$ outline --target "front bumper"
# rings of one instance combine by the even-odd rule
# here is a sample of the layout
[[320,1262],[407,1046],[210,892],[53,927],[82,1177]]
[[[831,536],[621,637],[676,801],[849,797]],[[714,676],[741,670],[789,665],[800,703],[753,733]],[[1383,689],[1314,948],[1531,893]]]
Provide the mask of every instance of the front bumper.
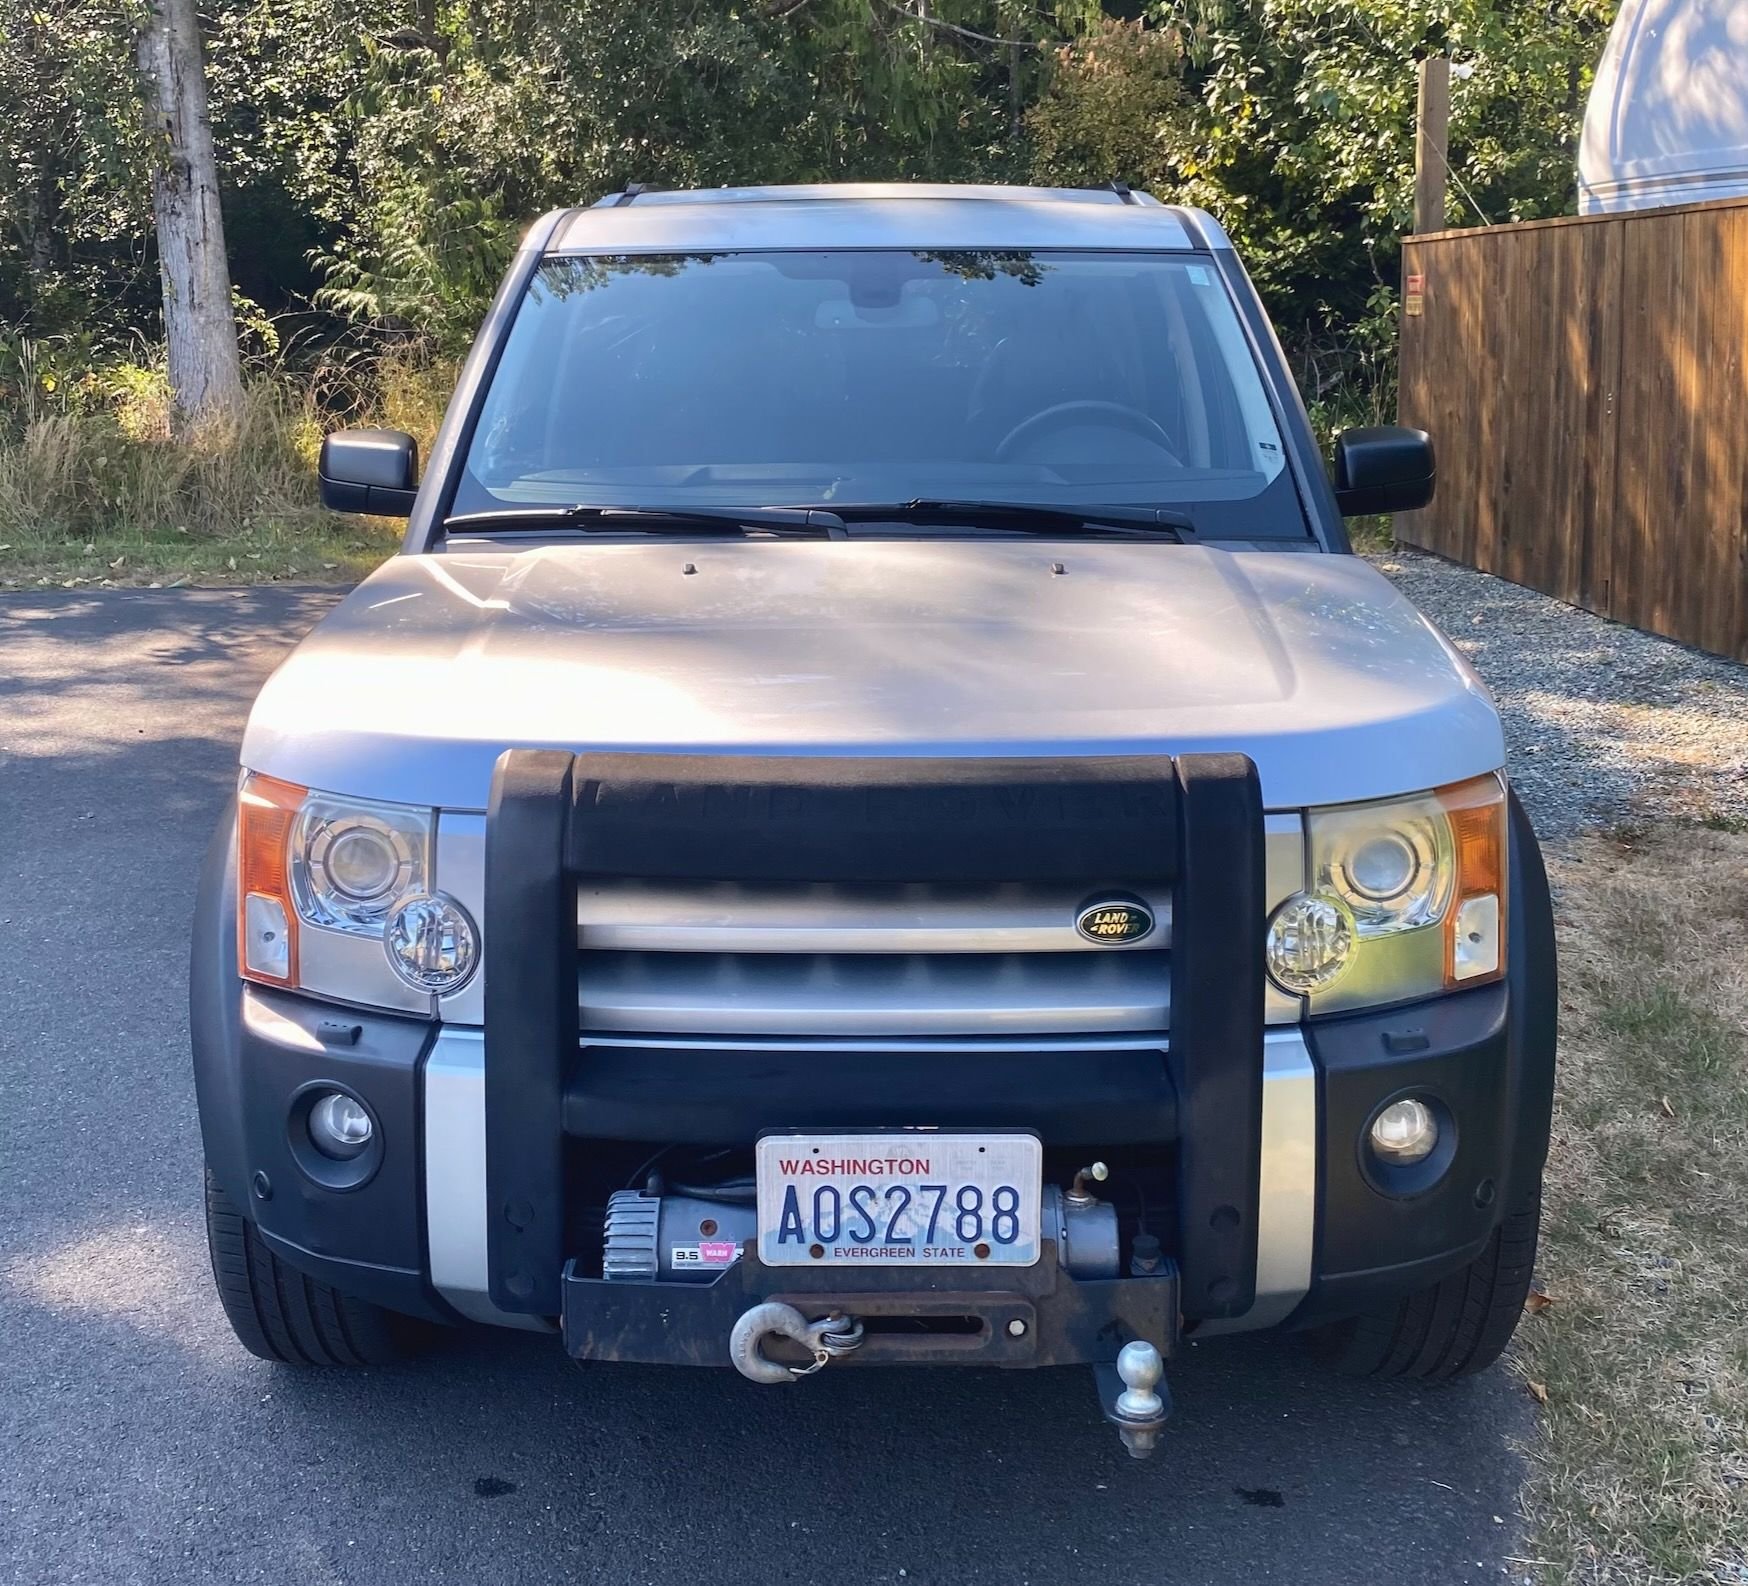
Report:
[[[1511,972],[1507,982],[1401,1008],[1260,1031],[1253,1294],[1228,1316],[1196,1315],[1176,1272],[1093,1283],[1042,1270],[969,1294],[957,1275],[820,1273],[806,1284],[746,1260],[714,1285],[602,1283],[563,1258],[553,1267],[551,1299],[507,1305],[493,1283],[492,1225],[536,1213],[535,1206],[493,1199],[486,1030],[350,1009],[243,985],[235,975],[234,842],[222,829],[202,880],[191,987],[195,1066],[207,1160],[283,1260],[342,1291],[409,1314],[548,1329],[561,1324],[571,1352],[593,1358],[725,1362],[723,1314],[758,1299],[842,1290],[984,1319],[975,1344],[935,1336],[939,1357],[1011,1365],[1111,1359],[1127,1335],[1170,1349],[1183,1313],[1201,1333],[1313,1322],[1351,1314],[1421,1287],[1476,1257],[1507,1209],[1532,1186],[1545,1157],[1552,1082],[1554,998],[1551,920],[1534,840],[1518,816],[1513,837]],[[1411,1193],[1389,1194],[1367,1175],[1358,1144],[1372,1111],[1405,1089],[1437,1095],[1457,1122],[1456,1147],[1440,1179]],[[301,1170],[289,1126],[299,1094],[318,1083],[349,1089],[370,1107],[384,1135],[383,1161],[368,1183],[337,1191]],[[1181,1070],[1157,1049],[1150,1068],[1129,1051],[1113,1059],[1107,1083],[1140,1072],[1153,1099],[1145,1131],[1175,1151],[1188,1127]],[[825,1123],[791,1091],[770,1123]],[[919,1358],[877,1335],[867,1360]],[[1178,1205],[1165,1247],[1182,1252],[1189,1213]],[[831,1071],[840,1090],[867,1089],[877,1078]],[[989,1123],[988,1117],[932,1120],[904,1115],[886,1121]],[[561,1215],[561,1188],[538,1211]],[[1100,1102],[1101,1114],[1125,1106],[1116,1094]]]

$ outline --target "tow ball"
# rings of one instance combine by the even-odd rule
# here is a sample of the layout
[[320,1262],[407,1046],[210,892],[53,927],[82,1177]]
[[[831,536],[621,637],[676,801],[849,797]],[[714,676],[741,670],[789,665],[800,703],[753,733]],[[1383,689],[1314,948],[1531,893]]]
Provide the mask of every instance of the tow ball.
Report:
[[1115,1366],[1095,1366],[1095,1379],[1105,1417],[1117,1426],[1124,1445],[1134,1459],[1146,1459],[1156,1451],[1160,1429],[1171,1412],[1170,1394],[1163,1381],[1164,1363],[1158,1348],[1143,1340],[1132,1340],[1120,1350]]
[[[864,1328],[858,1319],[835,1313],[810,1322],[793,1305],[769,1300],[749,1309],[737,1320],[730,1334],[729,1350],[732,1363],[742,1375],[759,1384],[789,1383],[823,1369],[831,1360],[853,1352],[863,1343]],[[807,1365],[791,1365],[770,1359],[763,1351],[764,1340],[774,1335],[789,1338],[802,1346],[813,1357]]]

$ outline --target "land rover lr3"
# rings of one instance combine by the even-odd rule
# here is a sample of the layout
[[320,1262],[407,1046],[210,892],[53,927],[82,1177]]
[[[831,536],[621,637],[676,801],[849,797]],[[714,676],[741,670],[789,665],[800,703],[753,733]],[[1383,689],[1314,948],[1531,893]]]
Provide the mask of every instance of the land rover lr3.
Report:
[[1215,221],[1132,192],[875,186],[625,193],[535,224],[486,320],[420,481],[411,438],[378,430],[331,435],[319,471],[330,508],[410,518],[403,546],[291,652],[252,708],[238,789],[202,876],[192,967],[192,1023],[216,1286],[242,1344],[288,1364],[375,1363],[433,1323],[471,1321],[551,1331],[576,1359],[733,1366],[759,1384],[860,1364],[1093,1365],[1105,1414],[1145,1454],[1170,1404],[1161,1373],[1184,1338],[1255,1328],[1304,1330],[1344,1369],[1427,1378],[1479,1370],[1507,1343],[1530,1280],[1552,1089],[1554,973],[1550,903],[1534,837],[1507,783],[1496,709],[1455,649],[1347,544],[1342,516],[1423,506],[1435,477],[1429,438],[1397,427],[1341,434],[1331,481],[1256,293]]

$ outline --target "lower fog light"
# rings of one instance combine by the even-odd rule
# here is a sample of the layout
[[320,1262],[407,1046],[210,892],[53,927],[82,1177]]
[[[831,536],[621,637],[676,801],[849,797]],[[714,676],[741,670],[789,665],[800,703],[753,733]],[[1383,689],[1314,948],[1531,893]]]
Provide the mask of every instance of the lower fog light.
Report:
[[444,995],[460,988],[471,976],[479,960],[478,934],[472,919],[461,905],[447,895],[417,893],[400,900],[389,916],[384,933],[384,947],[393,970],[409,985],[421,991]]
[[369,1112],[354,1097],[338,1092],[328,1092],[316,1100],[309,1113],[308,1128],[312,1143],[324,1155],[337,1160],[349,1160],[359,1155],[370,1143],[375,1130]]
[[1382,1162],[1401,1165],[1411,1165],[1423,1161],[1436,1147],[1439,1137],[1438,1123],[1431,1109],[1419,1099],[1407,1098],[1392,1103],[1379,1113],[1370,1125],[1369,1138],[1371,1149]]

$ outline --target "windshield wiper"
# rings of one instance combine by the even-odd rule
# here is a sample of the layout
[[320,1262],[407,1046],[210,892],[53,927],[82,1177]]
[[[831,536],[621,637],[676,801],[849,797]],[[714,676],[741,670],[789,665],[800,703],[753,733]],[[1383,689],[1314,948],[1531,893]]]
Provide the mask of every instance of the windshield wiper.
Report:
[[444,520],[445,532],[479,533],[566,530],[647,533],[687,533],[703,529],[720,533],[810,537],[843,537],[843,520],[829,509],[752,506],[628,506],[584,504],[565,507],[513,507],[458,514]]
[[1029,503],[993,500],[919,498],[900,503],[872,504],[852,503],[834,504],[829,510],[847,521],[885,521],[962,525],[1022,533],[1093,533],[1184,541],[1195,536],[1195,524],[1187,514],[1172,509],[1112,504],[1085,505]]

